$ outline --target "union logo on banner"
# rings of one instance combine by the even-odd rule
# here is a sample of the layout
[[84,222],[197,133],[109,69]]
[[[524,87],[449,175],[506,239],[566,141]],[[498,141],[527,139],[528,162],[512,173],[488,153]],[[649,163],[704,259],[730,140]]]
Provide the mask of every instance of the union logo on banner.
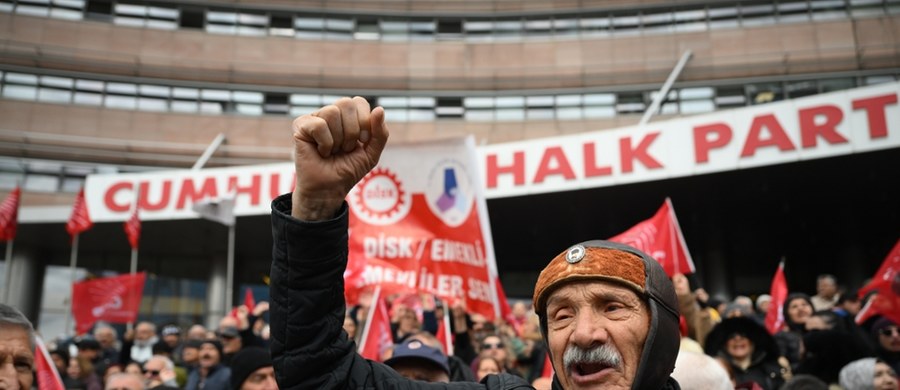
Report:
[[483,196],[476,185],[474,141],[469,138],[395,147],[382,157],[380,164],[358,183],[347,197],[350,208],[348,268],[345,273],[345,296],[349,304],[354,304],[360,291],[380,286],[384,294],[428,293],[449,301],[464,299],[468,309],[492,319],[497,315],[495,284],[491,277],[496,271]]

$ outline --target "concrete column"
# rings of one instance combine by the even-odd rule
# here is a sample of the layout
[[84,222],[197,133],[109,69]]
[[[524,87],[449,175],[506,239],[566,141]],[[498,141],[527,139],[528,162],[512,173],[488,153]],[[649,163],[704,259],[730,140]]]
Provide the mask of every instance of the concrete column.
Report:
[[10,272],[10,284],[7,291],[6,303],[21,310],[33,323],[37,323],[40,306],[45,268],[30,249],[16,244],[10,263],[6,265],[6,272]]
[[206,326],[210,329],[215,329],[218,325],[219,320],[226,314],[228,308],[225,308],[226,280],[227,269],[226,258],[222,257],[216,257],[211,260],[210,274],[208,281],[206,308]]

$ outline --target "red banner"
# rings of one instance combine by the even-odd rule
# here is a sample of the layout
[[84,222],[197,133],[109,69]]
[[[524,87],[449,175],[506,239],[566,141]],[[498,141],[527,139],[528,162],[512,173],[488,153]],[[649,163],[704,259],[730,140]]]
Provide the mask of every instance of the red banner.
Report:
[[17,218],[21,192],[20,188],[16,187],[6,198],[0,205],[0,241],[7,241],[12,240],[15,238],[17,227]]
[[882,315],[889,318],[896,323],[900,323],[900,289],[900,245],[899,239],[875,274],[871,282],[859,291],[860,297],[863,297],[870,292],[874,291],[878,294],[873,296],[857,316],[856,320],[859,324],[876,315]]
[[84,196],[84,191],[83,189],[77,194],[71,215],[66,225],[67,232],[73,237],[89,229],[94,225],[89,215]]
[[36,344],[35,359],[35,369],[37,384],[39,390],[64,390],[65,388],[61,380],[61,377],[57,370],[55,365],[50,357],[45,345],[40,337],[35,337]]
[[784,318],[783,307],[788,294],[788,288],[784,273],[784,263],[781,261],[772,281],[770,291],[771,301],[765,319],[765,325],[770,334],[775,334],[783,328],[785,322]]
[[345,272],[345,294],[349,304],[355,304],[359,291],[380,286],[385,294],[429,293],[451,303],[462,298],[468,310],[493,320],[496,316],[495,301],[496,292],[492,286],[492,272],[495,268],[483,197],[475,184],[474,147],[459,140],[428,144],[417,144],[414,148],[394,149],[389,156],[383,156],[381,164],[360,181],[347,197],[350,210],[348,266]]
[[124,323],[135,322],[137,317],[142,297],[145,278],[145,273],[135,273],[106,278],[101,278],[75,283],[72,288],[72,308],[73,316],[76,322],[76,330],[78,334],[82,334],[90,329],[94,323],[101,320],[112,323]]
[[376,361],[381,361],[381,354],[393,344],[391,327],[390,326],[390,318],[384,302],[384,297],[380,288],[376,288],[369,310],[368,317],[360,339],[359,352],[364,358]]
[[663,267],[668,276],[671,277],[676,274],[689,274],[695,272],[695,268],[676,217],[670,199],[666,198],[665,202],[655,215],[649,219],[641,222],[624,232],[608,240],[632,246],[655,258]]
[[124,222],[124,230],[128,239],[130,245],[132,249],[138,249],[141,232],[141,221],[140,221],[137,208],[135,208],[130,218]]

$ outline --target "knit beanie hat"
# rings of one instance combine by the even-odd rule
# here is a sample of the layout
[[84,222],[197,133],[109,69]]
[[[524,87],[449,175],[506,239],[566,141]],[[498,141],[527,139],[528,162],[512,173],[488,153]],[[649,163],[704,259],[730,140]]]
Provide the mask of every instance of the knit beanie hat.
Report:
[[231,361],[231,374],[230,381],[232,390],[239,390],[245,381],[252,373],[261,368],[273,366],[269,351],[260,347],[246,347],[237,352],[233,357]]
[[219,354],[219,358],[220,360],[224,358],[223,346],[222,345],[218,340],[212,339],[205,339],[200,342],[199,346],[202,347],[202,345],[206,344],[210,344],[214,346],[217,350]]
[[840,371],[839,378],[840,385],[846,390],[874,390],[874,381],[875,367],[877,360],[876,358],[864,358],[852,362],[848,364]]

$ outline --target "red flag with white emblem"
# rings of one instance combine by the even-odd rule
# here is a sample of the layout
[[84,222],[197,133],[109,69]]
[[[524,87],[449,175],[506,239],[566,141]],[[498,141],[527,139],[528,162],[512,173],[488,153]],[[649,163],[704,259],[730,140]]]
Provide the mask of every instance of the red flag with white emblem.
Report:
[[0,241],[9,241],[14,239],[17,231],[17,218],[21,192],[20,188],[16,187],[6,198],[0,205]]
[[112,323],[130,323],[136,320],[140,306],[145,279],[145,272],[132,274],[126,274],[113,277],[94,279],[73,284],[72,291],[72,311],[76,324],[76,330],[79,335],[90,329],[94,323],[101,320]]
[[632,246],[651,256],[661,264],[669,277],[679,273],[688,274],[695,272],[695,267],[687,247],[670,199],[666,198],[664,203],[654,216],[647,220],[641,222],[624,232],[608,240]]
[[84,191],[83,189],[77,194],[71,215],[66,225],[67,232],[73,237],[89,229],[94,225],[89,215],[84,195]]
[[779,265],[775,275],[773,278],[770,290],[771,301],[765,319],[765,325],[770,334],[775,334],[783,328],[785,320],[784,319],[783,306],[786,300],[788,293],[788,288],[784,273],[784,264],[783,260]]

